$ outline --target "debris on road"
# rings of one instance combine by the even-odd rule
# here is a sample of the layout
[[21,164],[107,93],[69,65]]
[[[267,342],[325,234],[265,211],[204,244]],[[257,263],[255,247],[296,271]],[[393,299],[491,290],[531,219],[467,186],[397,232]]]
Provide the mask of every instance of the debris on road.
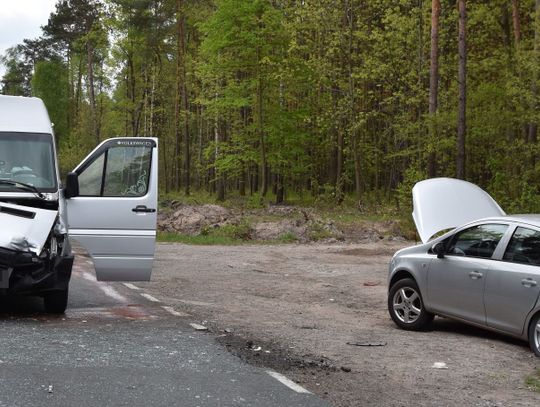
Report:
[[363,286],[369,287],[373,287],[381,285],[380,284],[380,282],[365,282],[364,281]]
[[432,366],[432,368],[437,369],[448,369],[448,367],[446,363],[442,362],[435,362]]
[[341,365],[341,370],[344,372],[351,372],[352,369],[350,367],[342,366]]
[[195,323],[190,323],[190,326],[194,329],[198,331],[206,331],[209,329],[206,326]]
[[387,342],[381,341],[361,341],[357,342],[346,342],[346,344],[354,346],[365,347],[375,347],[386,346],[387,344]]

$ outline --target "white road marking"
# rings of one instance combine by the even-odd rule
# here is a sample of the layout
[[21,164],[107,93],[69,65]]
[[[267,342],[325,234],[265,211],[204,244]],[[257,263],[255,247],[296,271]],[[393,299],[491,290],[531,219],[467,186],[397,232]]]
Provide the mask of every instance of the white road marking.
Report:
[[149,294],[143,293],[139,294],[150,301],[155,302],[161,302],[160,300],[156,298]]
[[125,286],[130,289],[135,290],[139,290],[142,289],[138,287],[133,284],[129,283],[121,283]]
[[162,308],[171,314],[175,316],[181,317],[184,316],[189,316],[189,314],[177,311],[172,307],[170,306],[162,306]]
[[279,373],[272,371],[266,371],[269,375],[277,380],[294,391],[298,393],[311,394],[311,392],[300,386],[294,382],[283,375]]
[[100,284],[97,286],[108,296],[118,301],[125,302],[127,302],[126,298],[119,293],[112,287],[108,285],[104,285]]

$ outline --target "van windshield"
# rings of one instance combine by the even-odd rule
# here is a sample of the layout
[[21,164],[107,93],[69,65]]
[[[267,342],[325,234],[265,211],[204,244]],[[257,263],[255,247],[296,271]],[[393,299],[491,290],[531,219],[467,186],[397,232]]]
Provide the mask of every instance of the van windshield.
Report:
[[[0,180],[9,180],[29,184],[34,186],[42,192],[55,192],[57,188],[54,153],[53,148],[52,135],[48,134],[28,133],[12,133],[0,132]],[[19,188],[6,184],[0,184],[0,192],[21,192]]]

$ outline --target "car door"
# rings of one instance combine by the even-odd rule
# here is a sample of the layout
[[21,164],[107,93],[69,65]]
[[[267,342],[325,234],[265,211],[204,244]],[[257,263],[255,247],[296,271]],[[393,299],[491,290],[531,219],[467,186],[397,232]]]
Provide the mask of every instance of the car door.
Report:
[[522,334],[527,315],[536,304],[540,291],[540,231],[531,227],[518,226],[513,233],[501,260],[493,263],[490,268],[486,282],[485,302],[488,326],[518,335]]
[[443,314],[460,318],[476,323],[485,324],[486,318],[483,299],[486,277],[490,266],[492,262],[491,257],[509,225],[493,223],[494,224],[481,224],[457,232],[446,241],[446,252],[443,258],[436,258],[430,263],[428,273],[428,295],[432,310]]
[[121,281],[145,281],[150,279],[154,255],[156,232],[158,185],[158,148],[157,139],[149,138],[118,138],[107,140],[101,144],[75,168],[74,172],[78,175],[79,195],[66,200],[69,235],[85,247],[93,260],[98,280]]

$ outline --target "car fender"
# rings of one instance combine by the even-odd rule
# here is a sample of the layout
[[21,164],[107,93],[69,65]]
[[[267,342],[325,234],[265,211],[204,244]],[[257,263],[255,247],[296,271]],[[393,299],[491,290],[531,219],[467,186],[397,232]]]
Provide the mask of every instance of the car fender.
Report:
[[[430,307],[427,295],[427,283],[429,264],[432,260],[431,256],[426,253],[428,249],[427,245],[421,245],[419,246],[414,246],[410,252],[404,252],[402,251],[393,258],[390,264],[390,270],[388,282],[388,289],[390,289],[392,283],[397,275],[404,272],[410,274],[417,284],[425,306],[428,311]],[[425,256],[420,255],[424,252]]]
[[522,337],[527,340],[528,338],[528,328],[532,318],[538,313],[540,313],[540,293],[536,301],[535,305],[532,309],[528,314],[526,318],[525,323],[522,330]]

